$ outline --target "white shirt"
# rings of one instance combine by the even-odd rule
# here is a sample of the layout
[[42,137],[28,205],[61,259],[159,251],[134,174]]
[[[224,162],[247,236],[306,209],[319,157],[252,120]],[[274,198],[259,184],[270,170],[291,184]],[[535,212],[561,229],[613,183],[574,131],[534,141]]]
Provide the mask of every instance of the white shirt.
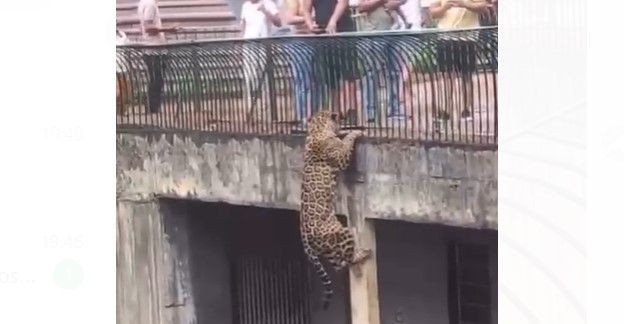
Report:
[[260,0],[256,3],[252,3],[251,1],[245,1],[242,6],[241,13],[241,20],[244,20],[245,24],[245,28],[243,38],[255,38],[268,37],[270,34],[271,23],[266,15],[257,9],[263,3],[265,8],[270,14],[274,15],[278,13],[277,7],[273,1],[269,0]]
[[162,24],[158,6],[155,0],[140,0],[138,4],[137,11],[138,17],[140,21],[140,26],[142,35],[144,40],[150,42],[164,42],[165,38],[163,33],[159,33],[159,35],[148,35],[146,32],[146,27],[153,26],[158,28],[162,28]]
[[421,14],[421,0],[408,0],[400,7],[405,15],[407,22],[412,24],[411,30],[421,29],[421,23],[422,19]]

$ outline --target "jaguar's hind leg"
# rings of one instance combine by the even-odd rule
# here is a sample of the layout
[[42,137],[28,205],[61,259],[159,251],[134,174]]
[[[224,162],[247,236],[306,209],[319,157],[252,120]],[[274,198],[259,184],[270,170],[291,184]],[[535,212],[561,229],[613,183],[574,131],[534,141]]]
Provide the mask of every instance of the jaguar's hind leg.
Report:
[[356,247],[355,240],[355,233],[353,229],[344,228],[341,230],[340,245],[341,259],[349,266],[358,264],[364,261],[371,256],[371,249],[361,249]]
[[348,251],[347,259],[350,265],[355,265],[361,263],[370,257],[372,253],[371,249],[364,249],[356,247],[355,238],[356,232],[354,228],[345,229],[345,236],[348,237],[348,241],[350,245]]
[[339,251],[335,251],[335,252],[331,254],[331,256],[327,258],[327,259],[333,267],[337,273],[340,271],[347,266],[348,266],[348,262],[347,262]]
[[354,254],[352,259],[350,263],[353,265],[358,264],[363,262],[370,257],[371,257],[372,253],[371,249],[360,249],[358,248]]

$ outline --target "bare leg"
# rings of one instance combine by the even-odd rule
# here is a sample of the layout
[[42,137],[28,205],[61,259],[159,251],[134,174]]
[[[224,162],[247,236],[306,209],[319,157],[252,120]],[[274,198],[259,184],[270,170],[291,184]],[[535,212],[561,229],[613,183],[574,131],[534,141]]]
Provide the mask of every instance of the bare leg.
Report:
[[449,76],[445,76],[444,73],[441,73],[441,79],[442,89],[440,97],[441,103],[438,110],[438,118],[445,120],[449,119],[451,110],[453,109],[454,85],[455,81],[453,76],[454,72],[449,72]]
[[341,90],[342,90],[340,86],[337,86],[336,88],[331,91],[331,99],[330,104],[331,102],[331,107],[329,107],[332,111],[336,111],[340,112],[340,115],[344,115],[344,108],[341,104],[340,100]]
[[412,71],[412,67],[408,64],[404,64],[402,67],[402,73],[403,87],[401,85],[399,94],[404,103],[404,109],[406,110],[410,109],[411,110],[402,112],[407,115],[413,115],[412,107],[413,101],[412,84],[411,80],[410,75]]
[[467,73],[463,73],[461,78],[462,80],[462,97],[464,100],[463,104],[462,117],[466,117],[471,116],[473,111],[474,105],[474,97],[472,85],[472,78],[471,74]]

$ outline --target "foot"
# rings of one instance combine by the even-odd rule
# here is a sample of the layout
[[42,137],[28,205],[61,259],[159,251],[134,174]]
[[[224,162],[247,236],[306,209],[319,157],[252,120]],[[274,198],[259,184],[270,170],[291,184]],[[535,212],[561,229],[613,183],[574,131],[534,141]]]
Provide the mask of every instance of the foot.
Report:
[[360,264],[370,257],[371,257],[372,252],[371,249],[361,249],[357,250],[354,256],[351,264],[354,265]]
[[361,277],[362,275],[362,271],[361,267],[364,261],[371,257],[372,253],[373,252],[369,249],[360,249],[362,250],[358,250],[354,256],[353,261],[350,268],[353,272],[353,274],[357,277]]

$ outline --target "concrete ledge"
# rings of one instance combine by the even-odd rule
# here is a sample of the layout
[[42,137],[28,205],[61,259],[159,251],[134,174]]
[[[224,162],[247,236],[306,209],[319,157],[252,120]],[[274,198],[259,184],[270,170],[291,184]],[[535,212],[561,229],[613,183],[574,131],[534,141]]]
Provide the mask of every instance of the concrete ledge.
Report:
[[[304,137],[300,136],[234,136],[230,134],[193,134],[137,131],[117,133],[117,176],[119,197],[134,197],[159,196],[298,210],[299,206]],[[413,222],[436,223],[475,228],[497,229],[497,151],[493,149],[478,149],[467,147],[424,145],[412,142],[363,140],[358,142],[352,166],[339,177],[337,211],[343,215],[355,210],[362,214],[349,217],[385,219],[398,219]]]

